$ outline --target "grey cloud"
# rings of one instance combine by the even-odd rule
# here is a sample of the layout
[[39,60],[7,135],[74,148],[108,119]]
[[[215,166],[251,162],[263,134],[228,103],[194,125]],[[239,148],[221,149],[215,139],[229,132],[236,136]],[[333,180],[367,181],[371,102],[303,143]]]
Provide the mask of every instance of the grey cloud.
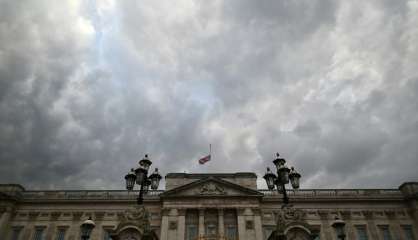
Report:
[[[321,1],[263,1],[259,3],[248,1],[193,2],[147,1],[143,2],[117,1],[110,12],[98,12],[98,3],[90,5],[52,4],[47,0],[34,5],[5,1],[0,4],[0,85],[0,182],[17,182],[32,188],[123,188],[123,176],[145,153],[149,153],[154,163],[164,173],[176,171],[256,171],[259,177],[278,151],[303,174],[303,187],[395,187],[403,181],[416,179],[418,117],[416,95],[418,87],[415,69],[418,56],[413,28],[417,23],[414,7],[401,1],[375,1],[354,5],[349,2]],[[213,144],[213,160],[204,166],[199,166],[196,161],[206,154],[209,142]]]

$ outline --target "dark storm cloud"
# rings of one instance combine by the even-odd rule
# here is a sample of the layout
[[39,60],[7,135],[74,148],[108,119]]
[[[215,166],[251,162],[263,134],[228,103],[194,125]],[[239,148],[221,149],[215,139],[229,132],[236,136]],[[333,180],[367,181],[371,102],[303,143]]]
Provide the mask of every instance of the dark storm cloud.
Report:
[[[123,188],[123,175],[146,153],[150,153],[155,166],[159,166],[163,173],[178,171],[200,172],[255,171],[261,176],[277,150],[303,174],[303,187],[395,187],[404,181],[416,180],[418,120],[416,95],[418,91],[417,64],[418,60],[417,3],[404,1],[372,1],[360,4],[331,1],[147,1],[141,2],[104,0],[91,2],[87,5],[74,1],[56,3],[51,1],[23,2],[1,1],[0,9],[0,181],[20,183],[31,188]],[[213,144],[213,160],[204,166],[197,165],[197,159],[207,154],[209,142]]]

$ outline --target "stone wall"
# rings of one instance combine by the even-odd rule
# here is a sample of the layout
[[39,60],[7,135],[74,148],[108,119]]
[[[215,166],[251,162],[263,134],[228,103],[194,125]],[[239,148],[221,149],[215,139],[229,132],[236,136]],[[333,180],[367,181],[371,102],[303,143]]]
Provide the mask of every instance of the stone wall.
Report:
[[[92,234],[92,240],[102,240],[106,229],[113,229],[119,223],[124,211],[135,206],[138,192],[116,191],[29,191],[18,185],[0,185],[0,239],[10,239],[13,230],[20,230],[20,240],[32,239],[36,228],[44,228],[45,240],[55,240],[57,234],[60,229],[66,229],[66,240],[79,240],[80,224],[90,216],[95,221],[96,227]],[[310,225],[321,230],[320,235],[321,239],[330,240],[335,238],[334,230],[331,225],[337,215],[346,222],[347,239],[357,239],[357,227],[364,227],[370,239],[382,239],[382,229],[387,227],[393,239],[406,239],[405,228],[411,227],[414,235],[418,238],[417,223],[417,201],[418,183],[404,183],[397,189],[308,189],[288,192],[293,207],[302,210],[304,214],[303,218]],[[145,197],[144,204],[150,215],[151,227],[162,240],[185,240],[185,217],[188,209],[193,209],[199,212],[199,233],[204,235],[204,214],[207,209],[215,209],[219,210],[218,217],[219,231],[223,231],[223,211],[235,210],[237,218],[239,240],[267,239],[265,233],[275,229],[277,218],[282,206],[281,195],[274,191],[260,190],[265,196],[240,196],[228,197],[228,194],[205,197],[196,196],[160,198],[161,191],[150,191]],[[222,179],[244,186],[251,185],[254,178],[250,176],[247,183],[235,175],[231,173]],[[172,187],[179,183],[184,177],[175,176]],[[198,176],[191,176],[191,181],[204,176],[198,173]]]

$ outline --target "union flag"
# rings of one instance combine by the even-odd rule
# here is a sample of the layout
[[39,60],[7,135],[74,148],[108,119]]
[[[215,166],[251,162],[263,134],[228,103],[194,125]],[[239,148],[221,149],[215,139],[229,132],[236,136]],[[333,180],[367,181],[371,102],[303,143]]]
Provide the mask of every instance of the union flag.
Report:
[[204,164],[209,161],[211,160],[211,155],[210,154],[200,159],[199,160],[199,164]]

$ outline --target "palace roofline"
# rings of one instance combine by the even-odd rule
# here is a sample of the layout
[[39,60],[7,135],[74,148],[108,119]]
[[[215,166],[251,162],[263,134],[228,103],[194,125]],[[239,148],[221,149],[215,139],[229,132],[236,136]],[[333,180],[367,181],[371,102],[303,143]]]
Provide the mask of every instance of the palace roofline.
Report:
[[232,178],[236,177],[249,178],[257,178],[256,174],[252,172],[238,172],[234,173],[167,173],[165,177],[166,178],[179,178],[198,179],[211,177],[226,178]]

